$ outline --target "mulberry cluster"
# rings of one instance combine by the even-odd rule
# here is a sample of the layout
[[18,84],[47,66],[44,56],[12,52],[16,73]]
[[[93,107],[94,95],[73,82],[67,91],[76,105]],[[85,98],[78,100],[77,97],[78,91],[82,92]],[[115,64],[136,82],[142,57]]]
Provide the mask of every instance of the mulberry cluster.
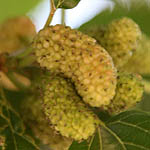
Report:
[[136,50],[133,54],[133,56],[129,59],[128,63],[123,66],[122,69],[124,69],[128,71],[129,72],[143,74],[150,74],[150,41],[149,37],[145,36],[147,35],[142,35],[142,37]]
[[77,94],[74,89],[73,85],[68,81],[61,77],[56,76],[49,79],[49,83],[45,86],[44,91],[43,102],[44,100],[44,111],[51,124],[53,125],[56,131],[58,131],[64,136],[78,141],[87,139],[94,134],[95,131],[98,123],[99,123],[99,121],[93,112],[82,102],[80,97]]
[[105,28],[101,29],[96,39],[103,46],[107,49],[107,51],[99,45],[97,44],[96,40],[91,37],[69,27],[61,25],[50,26],[43,29],[38,33],[33,42],[32,46],[34,50],[37,61],[42,68],[46,68],[46,70],[50,71],[50,75],[42,82],[44,84],[43,91],[43,107],[44,113],[47,118],[49,124],[58,132],[63,136],[70,139],[78,141],[85,140],[94,134],[100,121],[90,109],[87,104],[93,107],[103,108],[111,114],[120,113],[118,112],[124,111],[130,108],[140,101],[143,93],[143,86],[141,83],[141,79],[139,76],[125,73],[119,73],[117,80],[117,73],[111,57],[108,53],[109,51],[118,67],[122,66],[129,58],[131,53],[136,47],[141,35],[140,29],[136,23],[130,19],[126,18],[122,18],[122,19],[114,21]]
[[119,68],[125,64],[132,55],[132,52],[137,48],[138,42],[141,37],[141,32],[139,26],[132,20],[126,17],[124,17],[124,18],[112,21],[111,23],[106,26],[108,27],[99,27],[85,31],[87,34],[95,38],[98,42],[100,44],[107,50],[112,57],[115,65],[118,69]]
[[116,82],[116,70],[113,64],[112,59],[109,55],[100,45],[96,44],[96,40],[76,30],[74,30],[69,27],[61,25],[56,25],[54,26],[50,26],[40,31],[36,37],[33,44],[33,48],[35,49],[35,53],[38,61],[41,67],[45,67],[49,70],[57,74],[61,73],[65,76],[72,79],[79,94],[83,99],[84,101],[92,106],[97,107],[105,105],[108,105],[115,94]]
[[130,74],[124,73],[120,73],[118,76],[117,86],[116,90],[116,94],[115,96],[112,100],[111,104],[106,108],[110,113],[111,114],[115,114],[126,110],[136,105],[136,103],[140,101],[142,97],[143,93],[144,87],[141,81],[141,76],[137,75]]
[[[35,136],[37,138],[44,144],[48,145],[51,149],[56,150],[68,150],[68,148],[72,142],[73,141],[69,139],[61,136],[60,134],[56,133],[56,132],[50,125],[46,119],[46,118],[43,111],[41,105],[42,107],[42,99],[41,99],[37,96],[30,96],[24,101],[23,102],[21,109],[21,115],[26,125],[31,129]],[[54,137],[56,138],[51,138]]]
[[12,18],[5,21],[4,23],[0,25],[0,53],[2,53],[6,52],[10,53],[17,50],[24,48],[29,45],[29,44],[33,38],[36,34],[35,26],[34,26],[32,22],[29,18],[25,16],[21,16],[21,17]]

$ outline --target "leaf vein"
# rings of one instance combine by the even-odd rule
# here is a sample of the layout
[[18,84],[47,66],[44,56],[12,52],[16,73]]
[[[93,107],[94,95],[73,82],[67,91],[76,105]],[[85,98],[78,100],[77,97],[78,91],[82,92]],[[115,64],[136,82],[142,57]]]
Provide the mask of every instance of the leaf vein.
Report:
[[100,150],[102,150],[103,149],[102,142],[101,130],[102,129],[98,128],[98,131],[100,143]]
[[106,126],[103,125],[104,128],[112,135],[113,135],[120,144],[122,146],[123,150],[127,150],[127,149],[124,144],[122,140],[121,140],[119,136]]
[[112,124],[116,122],[121,121],[128,118],[129,117],[136,115],[134,114],[138,115],[139,115],[139,112],[134,112],[136,113],[132,114],[126,116],[121,118],[116,121],[117,120],[110,122],[106,123],[108,124]]
[[150,122],[150,120],[146,120],[137,124],[135,125],[140,125],[147,122]]
[[145,132],[146,134],[147,132],[150,136],[150,131],[143,128],[139,126],[132,124],[121,121],[119,122],[117,123],[119,123],[133,127],[134,127]]
[[143,146],[134,144],[135,143],[123,142],[127,145],[129,145],[133,146],[144,149],[145,150],[150,150],[150,149]]

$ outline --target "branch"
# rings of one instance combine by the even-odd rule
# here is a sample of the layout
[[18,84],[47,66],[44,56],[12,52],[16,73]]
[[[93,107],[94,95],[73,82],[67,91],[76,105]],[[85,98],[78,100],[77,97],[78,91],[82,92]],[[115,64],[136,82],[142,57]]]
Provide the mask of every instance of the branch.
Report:
[[45,25],[44,28],[49,26],[49,25],[51,22],[53,17],[56,10],[54,2],[54,0],[50,0],[50,4],[51,10]]

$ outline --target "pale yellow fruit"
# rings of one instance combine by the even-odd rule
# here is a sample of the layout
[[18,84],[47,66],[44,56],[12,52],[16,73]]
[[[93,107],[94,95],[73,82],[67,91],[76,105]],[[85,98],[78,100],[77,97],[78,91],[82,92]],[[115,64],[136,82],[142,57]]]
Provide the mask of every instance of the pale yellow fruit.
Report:
[[96,43],[95,39],[92,38],[78,31],[62,25],[56,25],[54,26],[50,26],[40,31],[36,37],[33,43],[33,47],[35,50],[35,54],[39,63],[41,67],[45,67],[52,72],[58,74],[62,73],[65,77],[71,78],[75,85],[78,93],[82,96],[84,101],[94,107],[100,107],[98,106],[108,105],[115,94],[116,82],[116,70],[113,64],[112,59],[108,53],[101,46]]
[[64,78],[56,76],[48,80],[47,85],[45,85],[44,90],[44,95],[43,99],[44,103],[44,110],[45,114],[55,129],[56,131],[60,132],[60,134],[66,137],[73,139],[77,141],[85,140],[87,139],[95,133],[99,120],[93,112],[83,103],[81,99],[77,94],[73,86],[70,82],[65,80]]

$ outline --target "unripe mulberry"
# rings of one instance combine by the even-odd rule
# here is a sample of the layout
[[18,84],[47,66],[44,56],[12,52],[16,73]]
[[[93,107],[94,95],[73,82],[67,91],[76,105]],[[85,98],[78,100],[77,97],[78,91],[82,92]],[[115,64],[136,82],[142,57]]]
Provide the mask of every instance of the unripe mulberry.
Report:
[[111,103],[107,108],[107,109],[111,114],[115,114],[126,110],[136,105],[136,103],[140,101],[142,98],[144,87],[142,83],[141,76],[137,75],[122,73],[120,73],[118,77],[116,92],[116,94],[114,98],[113,98]]
[[2,53],[6,52],[10,53],[14,51],[19,50],[28,46],[31,41],[36,34],[36,30],[35,27],[32,22],[29,18],[25,16],[20,16],[22,17],[17,17],[6,20],[3,24],[0,25],[0,53]]
[[58,77],[57,76],[50,79],[48,84],[45,86],[44,91],[44,99],[43,97],[45,115],[47,116],[50,121],[50,123],[54,126],[55,130],[60,132],[61,135],[78,141],[87,139],[95,133],[96,127],[99,122],[99,121],[93,112],[83,103],[81,99],[77,94],[71,83],[66,81],[64,78]]
[[128,63],[123,66],[122,69],[123,70],[128,70],[126,71],[135,73],[144,74],[150,74],[150,40],[146,35],[142,35],[142,37],[136,50],[133,54],[133,56],[129,59]]
[[71,144],[72,142],[73,141],[69,139],[61,136],[60,134],[56,133],[56,132],[50,125],[44,114],[42,107],[42,101],[39,97],[35,96],[30,96],[22,102],[21,113],[21,117],[22,115],[23,120],[28,127],[30,127],[31,130],[36,138],[38,138],[42,144],[48,145],[49,148],[55,150],[68,150],[68,148]]
[[45,67],[49,70],[58,74],[63,73],[67,77],[72,79],[80,96],[82,96],[84,101],[92,106],[97,107],[104,105],[108,105],[111,100],[115,94],[116,82],[116,70],[113,64],[112,59],[109,55],[100,45],[96,44],[96,40],[76,30],[72,30],[70,27],[66,27],[62,25],[56,25],[54,26],[50,26],[40,31],[34,41],[33,45],[37,59],[41,66],[41,67]]
[[124,18],[112,21],[111,23],[106,26],[108,27],[97,27],[92,30],[90,29],[84,32],[91,36],[95,38],[98,42],[100,44],[107,50],[112,57],[114,62],[115,66],[120,68],[121,66],[125,64],[132,55],[132,52],[136,49],[137,45],[138,42],[141,36],[141,31],[138,25],[132,20],[126,17],[124,17]]

